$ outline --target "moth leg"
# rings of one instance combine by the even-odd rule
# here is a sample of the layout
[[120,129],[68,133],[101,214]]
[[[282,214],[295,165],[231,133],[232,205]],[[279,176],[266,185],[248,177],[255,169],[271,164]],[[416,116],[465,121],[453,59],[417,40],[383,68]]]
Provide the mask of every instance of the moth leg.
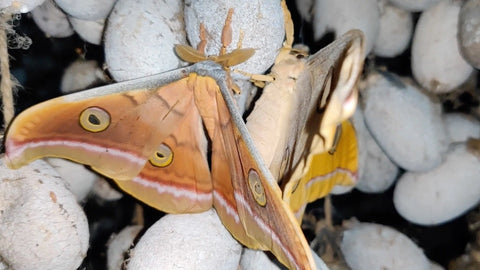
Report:
[[270,83],[274,81],[275,79],[274,75],[272,74],[265,74],[267,75],[261,74],[254,74],[239,70],[234,70],[234,72],[241,74],[249,78],[249,79],[254,85],[258,87],[263,88],[266,86],[266,83]]
[[283,15],[285,28],[285,40],[282,46],[286,49],[292,49],[292,47],[294,39],[294,27],[290,11],[289,11],[285,0],[281,0],[281,6],[283,11]]

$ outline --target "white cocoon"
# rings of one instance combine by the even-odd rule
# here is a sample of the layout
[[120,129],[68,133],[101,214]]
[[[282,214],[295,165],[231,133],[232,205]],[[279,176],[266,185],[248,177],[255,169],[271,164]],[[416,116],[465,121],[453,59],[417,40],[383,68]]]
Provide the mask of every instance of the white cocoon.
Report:
[[98,177],[94,172],[88,169],[82,164],[76,163],[65,159],[55,158],[47,158],[46,160],[60,175],[66,184],[66,186],[75,196],[78,202],[80,202],[84,200],[90,192],[94,184]]
[[99,177],[94,183],[93,189],[92,192],[94,194],[100,198],[106,201],[113,201],[121,199],[123,197],[123,193],[119,192],[117,189],[113,188],[109,182],[104,178],[103,177]]
[[460,8],[460,2],[451,0],[442,1],[425,12],[423,12],[417,24],[412,43],[411,64],[414,77],[423,87],[435,93],[448,92],[453,90],[467,80],[474,69],[463,59],[460,53],[457,38],[457,27]]
[[441,115],[441,106],[412,85],[403,83],[399,78],[390,73],[371,73],[367,79],[367,85],[363,92],[364,111],[365,121],[372,135],[388,156],[398,165],[406,170],[417,171],[427,171],[440,164],[447,150],[448,143]]
[[150,269],[214,269],[237,270],[242,250],[242,246],[234,239],[221,222],[215,211],[212,209],[203,213],[191,214],[173,214],[167,215],[150,227],[145,233],[135,247],[131,252],[131,257],[128,263],[127,269],[131,270]]
[[359,29],[365,34],[365,47],[364,54],[368,55],[372,49],[377,39],[379,31],[380,15],[377,0],[316,0],[314,7],[314,16],[313,25],[314,35],[316,39],[321,38],[326,32],[330,30],[334,31],[337,37],[338,37],[352,29]]
[[116,0],[100,0],[102,1],[94,0],[84,0],[80,1],[76,0],[55,0],[56,2],[65,12],[74,17],[85,20],[102,20],[106,18],[110,12]]
[[[255,250],[244,248],[243,251],[240,263],[241,270],[279,270],[280,268],[268,258],[264,251],[259,250]],[[318,270],[329,270],[328,268],[321,258],[312,250],[311,250],[314,261]]]
[[107,244],[107,270],[120,270],[124,264],[124,256],[133,244],[133,242],[137,236],[139,232],[144,228],[140,225],[135,225],[126,227],[121,231],[117,234],[113,234],[109,240]]
[[480,1],[478,0],[466,0],[463,4],[459,14],[458,33],[458,40],[461,52],[465,60],[469,62],[473,66],[478,69],[480,69]]
[[203,23],[207,32],[206,55],[218,55],[222,44],[221,35],[229,9],[233,8],[233,15],[231,23],[232,37],[232,42],[227,48],[227,53],[237,48],[241,30],[244,34],[241,48],[251,48],[255,49],[255,54],[247,61],[233,68],[255,74],[263,74],[273,63],[284,40],[284,24],[283,13],[279,0],[265,0],[261,1],[251,0],[245,0],[241,1],[233,0],[204,0],[200,1],[190,0],[185,0],[185,22],[188,38],[191,45],[195,48],[200,41],[200,24]]
[[379,0],[380,18],[379,33],[373,49],[374,53],[378,56],[385,57],[394,57],[402,53],[409,45],[413,30],[413,23],[412,14],[405,10],[392,5],[385,0]]
[[24,270],[39,269],[62,270],[76,269],[81,263],[87,252],[89,240],[88,224],[84,213],[76,201],[75,197],[65,186],[64,182],[53,168],[42,160],[38,160],[17,170],[12,170],[5,167],[3,156],[0,160],[0,244],[0,260],[9,266],[9,269]]
[[31,11],[44,2],[46,0],[0,0],[0,9],[6,9],[7,12],[16,13],[26,13]]
[[76,33],[84,40],[90,43],[97,45],[101,44],[104,27],[105,21],[104,19],[96,20],[84,20],[76,18],[71,16],[69,19]]
[[381,225],[369,223],[361,223],[345,231],[343,235],[340,247],[347,263],[353,270],[379,270],[383,269],[396,270],[414,269],[417,270],[430,270],[430,263],[420,248],[412,241],[407,237],[399,232],[389,227]]
[[422,11],[443,0],[388,0],[392,3],[397,6],[410,11],[415,12]]
[[399,169],[397,165],[393,163],[380,147],[374,139],[365,125],[362,109],[358,105],[353,118],[353,124],[355,128],[357,138],[359,155],[358,159],[359,167],[359,179],[355,187],[356,188],[364,192],[371,193],[379,193],[384,191],[389,188],[396,179]]
[[407,172],[399,179],[394,192],[394,204],[398,212],[406,219],[414,223],[424,225],[436,225],[450,220],[466,212],[468,209],[477,205],[480,199],[480,163],[479,159],[467,150],[465,144],[460,144],[454,146],[448,154],[445,161],[438,167],[430,171],[422,173]]
[[47,36],[60,38],[65,37],[71,36],[74,32],[67,18],[67,15],[60,10],[54,3],[53,0],[46,0],[43,4],[35,8],[31,13],[33,19],[37,25]]
[[180,59],[174,53],[174,44],[186,44],[186,35],[184,30],[182,1],[172,0],[160,1],[150,0],[140,1],[118,0],[115,5],[108,19],[104,36],[105,61],[111,74],[115,80],[120,81],[147,76],[178,68],[181,64]]
[[311,22],[313,17],[313,12],[314,0],[296,0],[295,2],[298,12],[302,18],[303,19],[308,22]]
[[280,270],[280,268],[270,260],[264,251],[259,250],[255,250],[244,248],[241,256],[240,265],[242,270]]
[[73,62],[66,68],[62,77],[61,82],[60,89],[63,94],[75,92],[76,91],[85,89],[93,85],[101,82],[105,82],[107,79],[101,68],[98,65],[97,61],[93,60],[85,60],[81,59]]
[[444,115],[444,120],[446,132],[451,142],[465,142],[469,138],[480,138],[480,122],[474,118],[470,115],[459,113],[449,113]]

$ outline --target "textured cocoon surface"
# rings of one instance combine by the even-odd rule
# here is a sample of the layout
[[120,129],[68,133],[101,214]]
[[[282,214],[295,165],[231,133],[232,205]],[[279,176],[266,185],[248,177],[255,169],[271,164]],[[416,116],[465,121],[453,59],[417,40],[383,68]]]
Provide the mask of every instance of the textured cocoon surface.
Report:
[[9,266],[9,269],[22,270],[40,269],[61,270],[67,270],[76,269],[81,263],[86,254],[89,241],[89,234],[87,220],[81,208],[77,203],[75,197],[65,186],[64,182],[52,167],[42,160],[38,160],[17,170],[6,169],[3,157],[0,161],[0,244],[0,260]]
[[140,1],[118,0],[115,5],[108,19],[104,36],[105,60],[109,71],[115,80],[120,81],[152,75],[180,67],[181,62],[174,52],[174,44],[186,44],[183,17],[183,7],[181,1],[174,0],[160,1],[150,0]]
[[463,59],[460,53],[457,38],[457,27],[460,8],[460,2],[449,0],[441,1],[441,2],[422,13],[416,27],[412,43],[411,62],[413,75],[418,82],[425,88],[435,93],[448,92],[453,90],[467,80],[474,69]]
[[47,36],[61,38],[71,36],[74,32],[68,20],[67,15],[60,10],[54,3],[53,0],[46,0],[43,4],[35,8],[32,12],[32,17],[36,24]]
[[454,145],[448,154],[445,161],[438,167],[428,172],[422,173],[407,172],[399,179],[394,192],[394,204],[397,211],[406,219],[413,223],[425,225],[434,225],[448,221],[462,214],[472,207],[478,204],[480,197],[480,163],[479,159],[467,150],[465,144]]
[[402,53],[409,45],[413,30],[413,23],[412,14],[405,10],[392,5],[385,0],[379,1],[380,14],[379,33],[373,50],[376,55],[383,57],[394,57]]
[[131,252],[131,257],[127,269],[131,270],[150,269],[214,269],[237,270],[242,250],[242,246],[235,240],[222,224],[215,211],[212,209],[208,211],[196,214],[174,214],[167,215],[158,221],[147,230],[135,247]]
[[94,0],[80,0],[82,1],[74,0],[55,0],[59,7],[67,13],[72,16],[80,19],[87,20],[102,20],[106,18],[110,12],[116,0],[100,0],[102,1]]
[[17,13],[26,13],[31,11],[44,2],[46,0],[1,0],[0,3],[0,9],[2,9],[6,8],[8,12]]
[[473,66],[478,69],[480,68],[480,0],[469,0],[464,2],[460,11],[459,17],[458,30],[458,40],[462,54],[465,60],[469,62]]
[[105,20],[102,19],[94,21],[92,20],[84,20],[73,17],[70,17],[69,19],[76,33],[84,40],[90,43],[97,45],[101,44],[103,32],[104,28]]
[[132,246],[134,241],[138,234],[144,227],[140,225],[135,225],[126,227],[121,231],[117,234],[112,235],[107,244],[108,247],[107,252],[107,270],[120,270],[125,263],[124,260],[124,256]]
[[98,175],[84,166],[83,164],[76,163],[65,159],[55,158],[46,158],[46,160],[55,170],[61,177],[65,181],[66,186],[75,196],[79,202],[84,200],[90,192],[94,184],[98,177]]
[[248,61],[233,67],[236,69],[256,74],[262,74],[272,65],[284,40],[285,32],[284,27],[283,12],[280,5],[280,1],[276,0],[265,0],[261,1],[249,0],[238,1],[234,0],[221,1],[217,0],[185,0],[185,24],[189,42],[195,49],[200,41],[200,23],[204,24],[207,34],[206,55],[218,55],[221,47],[221,36],[227,15],[230,8],[234,9],[231,23],[232,37],[232,42],[227,48],[227,52],[235,50],[242,30],[244,34],[242,48],[251,48],[255,49],[255,53]]
[[241,258],[240,265],[242,270],[280,270],[280,268],[269,259],[265,252],[259,250],[255,250],[244,248]]
[[368,55],[372,49],[378,36],[379,30],[380,15],[377,0],[357,0],[353,1],[349,0],[316,0],[314,7],[314,22],[313,20],[314,35],[316,39],[320,38],[328,31],[333,30],[338,37],[352,29],[359,29],[364,33],[365,39],[365,46],[364,55]]
[[422,251],[414,242],[404,235],[397,231],[389,227],[381,225],[369,223],[361,223],[345,231],[343,235],[340,247],[347,263],[353,270],[383,270],[381,269],[396,270],[414,269],[417,270],[430,270],[430,263]]
[[66,68],[62,77],[60,88],[61,92],[65,94],[70,93],[88,88],[93,85],[105,82],[107,79],[105,75],[98,65],[98,63],[94,60],[77,60],[73,62]]
[[404,9],[415,12],[422,11],[443,0],[388,0],[392,3]]
[[445,130],[446,128],[447,135],[451,142],[465,142],[469,138],[480,138],[480,122],[476,119],[469,115],[464,114],[460,113],[448,113],[444,115]]
[[363,192],[372,193],[382,192],[389,188],[396,179],[399,169],[397,165],[393,163],[380,147],[374,139],[365,125],[362,109],[358,106],[352,118],[357,137],[359,155],[358,159],[359,165],[358,167],[359,179],[355,187]]
[[441,116],[441,108],[439,103],[435,102],[428,96],[413,86],[402,82],[399,78],[390,73],[373,73],[368,77],[366,89],[363,90],[364,114],[366,124],[372,135],[391,160],[404,169],[414,171],[427,171],[440,164],[448,146],[448,141]]

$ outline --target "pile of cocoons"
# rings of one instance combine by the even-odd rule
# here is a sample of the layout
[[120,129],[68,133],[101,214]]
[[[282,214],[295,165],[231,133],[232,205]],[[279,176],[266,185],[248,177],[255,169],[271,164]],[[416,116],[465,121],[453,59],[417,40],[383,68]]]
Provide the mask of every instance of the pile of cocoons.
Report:
[[[479,269],[480,233],[480,99],[477,71],[480,67],[480,0],[292,0],[287,2],[294,19],[296,43],[306,43],[313,53],[354,27],[365,33],[365,68],[357,86],[360,93],[357,109],[351,120],[356,130],[359,154],[358,181],[353,189],[343,189],[331,198],[331,225],[325,227],[323,199],[307,207],[303,226],[319,269]],[[283,44],[285,35],[283,14],[279,0],[188,0],[142,1],[120,0],[0,0],[0,8],[4,14],[12,14],[10,39],[28,37],[31,41],[30,48],[11,48],[11,73],[22,86],[17,97],[17,112],[45,99],[101,85],[147,76],[189,65],[174,54],[174,44],[188,44],[195,48],[200,42],[200,23],[208,30],[205,55],[218,55],[221,45],[221,33],[229,8],[234,9],[231,25],[233,38],[226,51],[231,51],[239,46],[255,49],[255,55],[237,68],[251,74],[267,74]],[[111,270],[124,269],[282,269],[269,253],[245,248],[229,234],[213,209],[203,213],[187,214],[164,214],[137,201],[86,167],[69,161],[51,158],[36,161],[18,170],[7,169],[2,155],[0,161],[0,269],[107,269]],[[232,72],[233,80],[243,91],[236,98],[240,110],[248,110],[258,89],[241,75]]]

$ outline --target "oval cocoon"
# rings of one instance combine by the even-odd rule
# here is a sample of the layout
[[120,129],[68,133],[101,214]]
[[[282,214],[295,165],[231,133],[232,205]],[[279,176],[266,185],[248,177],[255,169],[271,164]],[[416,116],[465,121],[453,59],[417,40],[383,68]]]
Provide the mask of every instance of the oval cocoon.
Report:
[[441,108],[439,104],[413,86],[404,83],[397,77],[390,73],[375,73],[368,76],[366,88],[363,92],[365,122],[372,135],[391,160],[404,169],[412,171],[425,171],[433,168],[440,164],[447,150],[448,143],[441,115]]
[[314,34],[315,40],[320,38],[327,32],[325,31],[333,30],[338,37],[352,29],[359,29],[364,33],[365,39],[365,46],[364,55],[368,55],[372,49],[378,36],[379,30],[380,15],[377,0],[358,0],[354,1],[346,0],[316,0],[314,7],[314,18],[313,22]]
[[359,105],[358,105],[352,120],[354,125],[357,137],[359,154],[358,161],[358,167],[359,179],[355,187],[363,192],[370,193],[377,193],[382,192],[389,188],[395,180],[399,171],[398,166],[391,161],[374,139],[367,128],[364,121],[363,112]]
[[67,15],[62,12],[54,3],[53,0],[46,0],[43,4],[35,8],[32,12],[32,17],[35,22],[40,29],[48,36],[61,38],[62,37],[67,37],[73,34],[74,32],[67,18]]
[[402,53],[409,45],[413,30],[413,21],[411,13],[388,3],[388,2],[384,0],[379,2],[380,14],[379,33],[375,43],[373,51],[377,56],[386,57],[394,57]]
[[167,215],[158,221],[148,229],[131,252],[131,256],[127,269],[226,269],[236,270],[238,267],[242,250],[242,246],[234,239],[221,222],[215,211],[212,209],[208,211],[196,214],[187,214]]
[[226,18],[230,8],[234,8],[230,26],[232,33],[232,41],[227,48],[227,52],[230,52],[236,48],[242,31],[243,34],[242,48],[251,48],[255,49],[255,53],[249,60],[234,67],[235,68],[249,73],[260,74],[264,73],[273,63],[283,43],[285,35],[283,13],[279,0],[265,0],[261,1],[249,0],[238,1],[236,0],[204,0],[200,1],[190,0],[185,0],[185,22],[187,34],[191,45],[195,48],[200,41],[200,24],[204,24],[207,34],[206,55],[219,55],[219,51],[222,45],[222,39],[221,37]]
[[411,62],[413,75],[418,82],[425,88],[436,93],[448,92],[453,90],[467,80],[474,69],[463,59],[460,53],[457,40],[457,27],[460,8],[460,2],[448,0],[441,2],[424,12],[422,14],[417,24],[412,44]]
[[469,138],[480,138],[480,122],[476,119],[469,115],[464,114],[460,113],[447,113],[444,117],[444,121],[447,134],[451,142],[465,142]]
[[175,54],[173,48],[175,44],[185,44],[186,42],[183,20],[183,11],[182,2],[174,0],[160,1],[150,0],[140,1],[118,0],[109,16],[104,36],[105,60],[111,74],[115,80],[120,81],[136,78],[159,73],[180,67],[181,61]]
[[109,240],[107,244],[108,247],[107,252],[107,270],[115,270],[122,269],[122,267],[125,263],[124,260],[124,256],[128,251],[133,244],[134,240],[143,228],[143,226],[139,225],[134,225],[123,228],[118,234],[112,235]]
[[16,13],[26,13],[31,11],[44,2],[46,0],[4,0],[0,1],[0,9],[6,9],[7,12]]
[[102,1],[94,0],[84,0],[80,1],[74,0],[55,0],[59,7],[63,10],[70,15],[79,19],[86,20],[102,20],[106,18],[110,12],[116,0],[100,0]]
[[353,270],[367,270],[378,269],[401,270],[409,269],[424,270],[430,270],[430,263],[420,248],[411,240],[406,236],[395,230],[389,227],[381,225],[369,223],[361,223],[345,231],[343,235],[340,247],[347,263]]
[[480,69],[480,0],[469,0],[464,2],[460,11],[458,27],[458,40],[463,57],[467,61],[476,68]]
[[469,152],[464,144],[458,144],[448,154],[445,161],[438,167],[430,171],[422,173],[407,172],[399,179],[394,192],[394,204],[398,212],[406,219],[414,223],[424,225],[434,225],[448,221],[462,214],[470,208],[476,205],[480,199],[480,162],[478,158]]
[[94,21],[92,20],[84,20],[73,17],[70,17],[69,19],[74,29],[82,39],[90,43],[97,45],[101,44],[104,27],[105,21],[104,19]]
[[3,157],[0,160],[0,244],[0,256],[10,269],[22,270],[41,269],[64,270],[77,269],[86,255],[89,243],[89,235],[87,219],[81,207],[77,204],[75,196],[66,188],[63,181],[53,168],[44,161],[38,160],[17,170],[13,170],[6,168]]
[[407,10],[415,12],[422,11],[443,0],[389,0],[389,2],[390,2],[397,6]]
[[107,82],[107,78],[103,71],[99,66],[96,60],[86,60],[80,59],[73,62],[66,68],[62,77],[61,82],[60,89],[63,94],[75,92],[81,90]]

